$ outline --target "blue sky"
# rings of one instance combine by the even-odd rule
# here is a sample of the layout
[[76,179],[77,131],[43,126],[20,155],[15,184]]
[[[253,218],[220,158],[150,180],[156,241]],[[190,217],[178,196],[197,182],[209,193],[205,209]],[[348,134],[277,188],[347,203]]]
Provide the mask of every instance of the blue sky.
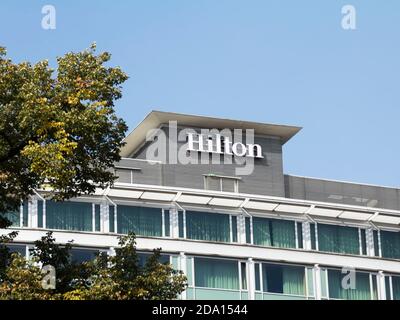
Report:
[[[48,58],[53,64],[56,57],[68,51],[80,51],[96,41],[98,48],[113,53],[112,64],[121,66],[130,76],[124,87],[124,96],[117,104],[117,113],[125,119],[131,129],[152,109],[199,114],[265,122],[298,125],[305,128],[285,146],[284,163],[286,173],[324,178],[394,186],[400,186],[399,158],[400,79],[400,2],[396,0],[343,1],[291,0],[144,0],[138,1],[68,0],[2,0],[0,4],[0,45],[7,47],[9,57],[16,61],[28,60],[33,62]],[[54,5],[57,11],[57,30],[41,29],[41,9],[44,4]],[[347,4],[354,5],[357,15],[357,30],[343,30],[341,26],[341,7]]]

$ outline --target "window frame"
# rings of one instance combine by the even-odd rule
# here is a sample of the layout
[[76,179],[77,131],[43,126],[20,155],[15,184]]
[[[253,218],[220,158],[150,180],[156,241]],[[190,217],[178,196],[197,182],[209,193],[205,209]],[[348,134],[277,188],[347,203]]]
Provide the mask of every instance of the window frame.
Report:
[[[243,259],[238,259],[227,257],[219,257],[207,256],[195,255],[185,256],[192,259],[192,285],[188,285],[188,288],[199,289],[216,290],[236,292],[242,293],[246,293],[250,292],[249,289],[249,265],[247,260]],[[230,289],[222,288],[206,287],[196,286],[196,278],[195,273],[196,269],[195,264],[195,258],[212,260],[227,261],[236,262],[237,266],[238,274],[238,289]],[[243,290],[242,281],[241,263],[245,263],[246,267],[246,280],[247,288]]]
[[[295,247],[293,248],[285,248],[274,246],[261,246],[264,247],[268,247],[282,249],[287,249],[304,250],[305,241],[303,224],[304,220],[297,219],[293,218],[293,219],[267,215],[262,215],[255,213],[257,214],[251,214],[250,221],[250,228],[251,244],[254,245],[254,233],[253,218],[261,218],[265,219],[274,220],[289,221],[294,223],[295,239]],[[299,248],[298,237],[298,230],[297,223],[301,223],[302,235],[303,244],[303,248]],[[259,246],[261,245],[257,245],[255,246]]]
[[[369,289],[370,299],[365,301],[368,301],[379,300],[379,291],[378,276],[378,272],[373,272],[362,270],[355,270],[356,274],[356,278],[357,277],[357,273],[361,273],[368,274],[368,279]],[[333,270],[341,272],[341,269],[336,267],[324,267],[325,271],[326,270],[325,274],[326,278],[326,291],[327,296],[326,299],[331,300],[341,300],[345,301],[347,299],[343,299],[335,298],[330,297],[329,282],[329,270]],[[372,276],[374,275],[377,277],[375,278],[377,289],[377,296],[375,300],[374,298],[373,282],[372,284],[373,279]]]
[[[315,298],[316,287],[315,282],[315,276],[314,267],[310,265],[306,265],[293,263],[286,263],[282,262],[270,261],[257,260],[254,264],[255,268],[256,268],[258,264],[259,272],[259,277],[260,285],[259,283],[260,290],[255,289],[257,285],[255,282],[254,292],[262,294],[270,294],[284,296],[293,296],[307,298]],[[274,292],[264,291],[263,270],[263,264],[271,265],[286,266],[303,268],[304,276],[304,295],[300,295],[283,293],[278,293]],[[309,295],[308,279],[307,268],[310,268],[314,271],[312,272],[313,276],[312,283],[314,287],[313,289],[314,295]]]
[[[243,178],[232,176],[228,176],[213,174],[203,174],[204,184],[204,189],[208,191],[231,192],[229,193],[239,193],[239,183],[242,179]],[[233,187],[234,191],[228,191],[224,190],[223,185],[223,181],[225,180],[233,180]],[[219,186],[218,190],[214,190],[209,188],[209,183],[210,179],[215,179],[219,180]]]

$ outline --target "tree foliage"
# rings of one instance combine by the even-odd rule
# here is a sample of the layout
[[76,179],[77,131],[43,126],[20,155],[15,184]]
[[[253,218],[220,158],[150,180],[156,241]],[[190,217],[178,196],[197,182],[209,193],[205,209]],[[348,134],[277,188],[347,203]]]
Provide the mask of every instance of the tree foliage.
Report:
[[[113,103],[121,97],[121,86],[128,76],[119,68],[105,66],[111,56],[107,52],[96,54],[95,44],[87,50],[76,53],[70,53],[58,58],[56,70],[50,69],[48,61],[41,61],[35,64],[26,62],[14,63],[6,57],[6,50],[0,47],[0,213],[13,210],[36,189],[44,185],[55,192],[51,195],[56,199],[62,200],[84,193],[93,193],[97,185],[103,188],[111,184],[115,178],[111,169],[115,162],[120,160],[119,152],[127,127],[124,121],[116,116]],[[6,227],[4,219],[0,219],[0,227]]]
[[174,299],[186,288],[186,277],[180,272],[174,270],[170,264],[163,264],[159,262],[161,249],[155,249],[153,253],[147,260],[142,268],[139,264],[138,257],[136,251],[134,234],[131,234],[120,238],[119,247],[115,249],[115,255],[98,257],[91,265],[92,271],[89,281],[90,285],[82,286],[66,297],[75,299],[108,300],[157,300]]
[[[118,247],[113,255],[99,254],[93,261],[78,263],[74,263],[71,258],[72,243],[61,245],[56,243],[50,231],[48,234],[36,242],[29,261],[17,254],[7,254],[7,260],[0,262],[4,267],[3,276],[0,280],[0,299],[7,300],[11,299],[16,300],[26,299],[45,300],[49,299],[78,300],[146,300],[175,299],[187,287],[186,278],[181,271],[177,271],[169,264],[160,263],[160,249],[155,249],[143,266],[139,263],[134,234],[120,237]],[[40,266],[51,265],[56,269],[56,288],[52,290],[44,290],[42,284],[43,275]]]

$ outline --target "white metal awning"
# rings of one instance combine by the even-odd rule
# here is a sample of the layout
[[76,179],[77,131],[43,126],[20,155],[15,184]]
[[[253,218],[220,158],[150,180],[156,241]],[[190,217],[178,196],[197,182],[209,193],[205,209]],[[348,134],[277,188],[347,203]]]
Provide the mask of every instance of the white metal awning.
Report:
[[316,207],[312,209],[311,210],[309,213],[311,215],[316,216],[327,217],[336,218],[344,211],[342,210],[333,209],[327,208]]
[[120,198],[139,199],[170,203],[171,205],[180,203],[186,206],[194,205],[208,207],[216,207],[232,209],[238,209],[243,208],[252,213],[259,214],[264,212],[268,215],[286,213],[306,218],[309,217],[316,221],[330,219],[340,222],[358,223],[372,223],[375,225],[392,227],[400,225],[400,211],[354,206],[342,204],[326,203],[294,199],[242,194],[238,194],[205,190],[190,189],[160,186],[132,185],[117,185],[113,189],[107,190],[104,194],[112,198]]

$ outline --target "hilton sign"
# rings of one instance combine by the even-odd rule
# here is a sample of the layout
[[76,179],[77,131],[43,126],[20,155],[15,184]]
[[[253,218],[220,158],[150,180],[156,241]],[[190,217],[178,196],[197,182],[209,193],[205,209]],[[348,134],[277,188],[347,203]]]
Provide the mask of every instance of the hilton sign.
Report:
[[240,157],[260,158],[261,159],[263,158],[262,147],[258,144],[244,144],[241,142],[237,142],[233,143],[229,137],[218,134],[207,135],[203,134],[191,133],[187,133],[187,151],[192,151],[205,152],[217,154],[234,155]]
[[[172,164],[188,165],[201,164],[224,164],[228,165],[235,164],[235,175],[249,175],[253,173],[255,160],[265,159],[261,145],[254,143],[254,129],[248,129],[244,130],[240,129],[202,129],[198,132],[192,128],[182,128],[178,132],[178,126],[176,121],[169,121],[168,127],[157,128],[149,130],[146,135],[146,141],[152,142],[146,147],[146,159],[163,163]],[[192,155],[199,152],[200,157]]]

